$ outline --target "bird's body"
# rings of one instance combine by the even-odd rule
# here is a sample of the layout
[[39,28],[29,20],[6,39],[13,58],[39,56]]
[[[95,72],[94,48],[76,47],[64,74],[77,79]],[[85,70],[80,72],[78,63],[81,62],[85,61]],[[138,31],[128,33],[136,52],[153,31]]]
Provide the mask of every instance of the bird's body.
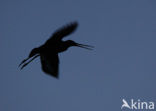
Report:
[[[63,41],[62,40],[64,37],[72,33],[77,27],[77,22],[73,22],[61,28],[55,32],[53,34],[44,44],[37,48],[34,48],[30,53],[28,58],[23,60],[19,66],[22,65],[21,69],[23,68],[33,60],[37,57],[40,56],[42,66],[42,70],[46,73],[51,75],[57,78],[58,78],[59,64],[59,60],[58,53],[60,53],[67,50],[68,48],[72,46],[76,46],[88,49],[94,48],[91,46],[87,45],[79,44],[71,40]],[[25,63],[29,58],[32,58],[29,62]]]

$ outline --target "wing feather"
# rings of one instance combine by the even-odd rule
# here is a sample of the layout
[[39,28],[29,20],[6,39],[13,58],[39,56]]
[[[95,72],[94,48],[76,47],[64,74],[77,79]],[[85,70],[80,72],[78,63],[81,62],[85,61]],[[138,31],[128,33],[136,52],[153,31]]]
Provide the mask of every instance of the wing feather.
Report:
[[46,54],[45,53],[40,55],[42,67],[42,70],[46,73],[54,77],[58,78],[59,74],[59,61],[58,54],[48,54],[50,53]]
[[50,39],[47,40],[46,43],[53,43],[53,41],[59,41],[63,39],[61,38],[63,38],[75,31],[78,25],[78,23],[76,22],[72,22],[70,23],[55,31],[50,38]]

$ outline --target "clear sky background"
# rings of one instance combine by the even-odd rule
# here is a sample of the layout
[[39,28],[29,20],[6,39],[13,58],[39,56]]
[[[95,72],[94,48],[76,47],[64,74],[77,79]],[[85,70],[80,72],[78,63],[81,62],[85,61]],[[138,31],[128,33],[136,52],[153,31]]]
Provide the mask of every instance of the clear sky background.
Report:
[[[22,0],[1,0],[0,3],[0,82],[0,111],[121,111],[122,99],[125,98],[128,102],[131,99],[145,101],[151,101],[156,102],[156,19],[156,1],[152,0],[74,0]],[[44,43],[54,31],[67,23],[72,21],[79,21],[79,26],[77,31],[66,39],[71,39],[77,42],[95,46],[95,50],[91,51],[74,47],[59,55],[60,59],[60,78],[56,79],[46,74],[41,70],[40,60],[39,57],[21,71],[18,67],[19,63],[28,56],[29,52],[35,47],[37,47]]]

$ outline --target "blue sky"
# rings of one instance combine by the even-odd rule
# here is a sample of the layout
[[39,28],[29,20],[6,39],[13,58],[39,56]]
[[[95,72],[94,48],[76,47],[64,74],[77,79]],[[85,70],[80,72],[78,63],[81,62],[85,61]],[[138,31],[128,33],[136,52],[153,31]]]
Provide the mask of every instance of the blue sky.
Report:
[[[3,111],[70,111],[108,111],[121,110],[122,100],[124,98],[128,100],[132,99],[146,101],[152,101],[156,102],[156,51],[155,52],[156,44],[156,6],[155,8],[156,2],[152,0],[84,0],[75,1],[71,0],[66,1],[62,0],[13,0],[1,0],[0,3],[0,25],[0,48],[1,52],[0,57],[0,89],[0,110]],[[79,26],[77,31],[65,39],[71,39],[77,42],[95,46],[95,50],[91,51],[74,47],[59,55],[60,59],[60,78],[56,79],[49,76],[42,72],[39,57],[21,71],[18,67],[19,63],[28,56],[29,52],[35,47],[37,47],[44,43],[55,30],[72,21],[79,21]]]

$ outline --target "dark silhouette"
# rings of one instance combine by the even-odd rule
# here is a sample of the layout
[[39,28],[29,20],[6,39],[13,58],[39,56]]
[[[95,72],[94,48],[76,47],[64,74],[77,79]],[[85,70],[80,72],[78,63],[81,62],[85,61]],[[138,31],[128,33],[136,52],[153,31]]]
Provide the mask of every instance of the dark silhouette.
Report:
[[[61,40],[65,37],[73,32],[74,32],[78,25],[78,23],[77,22],[73,22],[61,28],[55,32],[53,34],[50,38],[50,39],[45,42],[46,43],[37,48],[34,48],[30,53],[28,57],[29,58],[24,59],[20,64],[21,68],[22,69],[37,57],[40,56],[42,66],[42,70],[46,73],[57,78],[58,78],[59,68],[59,62],[58,53],[62,52],[68,49],[69,47],[74,46],[75,46],[92,50],[93,46],[85,45],[77,43],[71,40],[63,41]],[[30,61],[26,62],[26,61],[30,59],[31,59]]]

